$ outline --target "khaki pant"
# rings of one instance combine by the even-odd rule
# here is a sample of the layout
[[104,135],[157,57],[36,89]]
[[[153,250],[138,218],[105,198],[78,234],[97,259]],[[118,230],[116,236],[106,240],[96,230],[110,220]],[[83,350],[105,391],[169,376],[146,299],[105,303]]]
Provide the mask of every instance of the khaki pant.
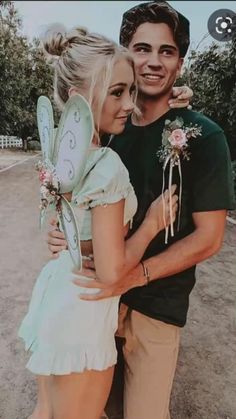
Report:
[[[179,346],[180,332],[180,328],[148,317],[121,304],[120,311],[118,335],[124,338],[117,338],[118,360],[116,368],[113,386],[106,409],[109,419],[170,419],[169,408],[170,397],[177,360]],[[124,389],[124,399],[123,396],[123,387]]]

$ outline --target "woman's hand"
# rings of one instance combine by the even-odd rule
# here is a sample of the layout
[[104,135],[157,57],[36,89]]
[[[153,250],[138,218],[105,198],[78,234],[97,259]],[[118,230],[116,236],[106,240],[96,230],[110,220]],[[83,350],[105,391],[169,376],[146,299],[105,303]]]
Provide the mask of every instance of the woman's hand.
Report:
[[51,253],[51,258],[56,260],[59,256],[60,251],[68,249],[67,248],[67,242],[66,242],[64,233],[59,230],[58,225],[58,220],[54,218],[50,219],[50,223],[54,228],[54,229],[48,232],[48,237],[47,241],[49,250]]
[[164,192],[163,196],[161,195],[155,200],[151,204],[146,214],[144,222],[148,225],[148,229],[149,227],[152,232],[154,238],[157,234],[171,223],[171,221],[175,222],[177,207],[178,197],[175,193],[177,187],[176,185],[172,185],[171,189]]
[[66,192],[68,193],[64,193],[62,194],[65,199],[69,202],[71,202],[72,194],[72,192]]
[[[59,253],[63,250],[64,250],[68,249],[67,242],[65,239],[65,237],[64,233],[60,231],[59,226],[58,220],[56,218],[52,218],[49,223],[50,223],[50,225],[54,227],[54,229],[48,232],[47,239],[48,248],[51,254],[51,259],[56,259],[59,257]],[[71,202],[72,194],[71,192],[67,192],[69,193],[64,193],[63,196],[68,202]]]
[[187,86],[182,86],[180,87],[173,87],[172,92],[172,96],[169,100],[168,105],[169,103],[170,108],[183,108],[187,107],[188,109],[192,109],[191,105],[190,104],[190,100],[192,99],[193,95],[193,91]]

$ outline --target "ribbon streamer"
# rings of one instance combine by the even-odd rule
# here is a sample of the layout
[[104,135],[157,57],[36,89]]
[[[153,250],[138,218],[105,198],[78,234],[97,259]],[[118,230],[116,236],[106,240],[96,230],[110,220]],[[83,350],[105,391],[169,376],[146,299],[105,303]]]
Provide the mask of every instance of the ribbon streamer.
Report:
[[165,207],[164,193],[165,187],[165,173],[168,163],[170,165],[168,182],[169,196],[169,203],[170,221],[170,225],[171,237],[175,236],[174,235],[174,224],[173,219],[172,202],[172,198],[171,189],[173,177],[173,169],[177,164],[179,174],[180,184],[178,200],[179,209],[178,210],[178,216],[177,231],[179,231],[180,227],[181,206],[182,194],[182,177],[181,162],[179,156],[177,156],[177,161],[173,159],[174,158],[171,155],[167,156],[163,166],[163,178],[162,191],[163,213],[163,218],[165,229],[165,244],[169,243],[168,242],[169,232],[169,226],[166,225],[165,212],[166,208]]
[[162,194],[163,212],[163,218],[165,229],[165,244],[167,244],[168,240],[169,228],[170,227],[166,225],[165,212],[165,202],[164,198],[165,182],[165,171],[168,163],[171,157],[170,154],[166,159],[163,166],[163,177],[162,190]]
[[182,196],[182,177],[181,162],[179,156],[178,157],[178,162],[177,162],[179,174],[180,183],[180,187],[178,201],[178,218],[177,231],[179,231],[180,227],[180,220],[181,212]]

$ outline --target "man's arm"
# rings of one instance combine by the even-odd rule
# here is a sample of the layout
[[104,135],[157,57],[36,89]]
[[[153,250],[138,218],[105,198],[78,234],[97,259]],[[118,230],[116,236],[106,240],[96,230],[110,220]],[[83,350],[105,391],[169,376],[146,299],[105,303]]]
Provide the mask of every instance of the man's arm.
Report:
[[[195,226],[194,232],[170,246],[167,250],[148,259],[144,263],[148,269],[151,281],[160,279],[180,272],[208,258],[219,251],[223,240],[226,217],[226,210],[221,210],[217,211],[201,212],[192,214]],[[91,300],[106,298],[111,296],[120,295],[126,292],[130,289],[139,286],[143,286],[145,282],[142,266],[139,264],[116,284],[108,287],[96,280],[92,281],[83,281],[78,279],[74,281],[77,285],[102,289],[97,295],[84,295],[80,298]],[[90,269],[84,269],[82,274],[94,278],[94,272]]]
[[193,266],[208,258],[220,250],[224,235],[226,215],[226,210],[220,210],[218,211],[204,212],[194,213],[193,216],[194,223],[196,228],[194,232],[172,245],[165,251],[155,256],[148,259],[145,263],[148,267],[152,279],[161,278],[175,274]]

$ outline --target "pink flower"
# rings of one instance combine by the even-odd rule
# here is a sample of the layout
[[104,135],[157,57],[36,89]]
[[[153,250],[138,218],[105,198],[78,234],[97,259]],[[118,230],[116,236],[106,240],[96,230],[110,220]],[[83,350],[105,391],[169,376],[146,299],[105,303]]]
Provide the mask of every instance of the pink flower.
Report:
[[172,146],[179,148],[181,148],[187,143],[187,139],[186,135],[182,129],[176,129],[174,130],[173,130],[169,138],[168,139]]
[[39,175],[39,179],[42,184],[46,178],[46,171],[42,169],[41,171],[40,169]]

